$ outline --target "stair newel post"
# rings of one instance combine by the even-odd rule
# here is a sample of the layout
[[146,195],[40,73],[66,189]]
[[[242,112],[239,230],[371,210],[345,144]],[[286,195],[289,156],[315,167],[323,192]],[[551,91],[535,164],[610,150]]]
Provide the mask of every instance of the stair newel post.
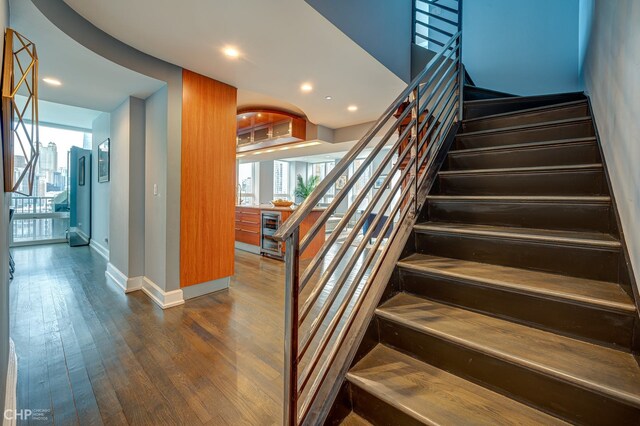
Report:
[[298,422],[298,355],[299,307],[299,237],[299,227],[296,227],[292,234],[286,240],[285,263],[286,270],[285,281],[285,357],[284,409],[284,426],[296,426]]
[[459,37],[457,43],[458,54],[457,55],[458,63],[458,67],[459,76],[458,74],[459,96],[458,104],[459,109],[458,114],[458,121],[462,123],[464,108],[463,109],[465,73],[462,57],[462,46],[463,12],[463,0],[459,0],[458,5],[458,27]]
[[419,135],[419,129],[420,125],[419,114],[420,114],[419,103],[420,85],[418,84],[412,91],[410,97],[410,102],[413,102],[411,114],[412,117],[415,121],[412,127],[410,140],[412,145],[411,150],[411,154],[414,159],[413,171],[410,173],[413,175],[412,192],[414,203],[414,213],[417,217],[419,208],[418,205],[418,194],[419,160],[419,144],[420,140]]

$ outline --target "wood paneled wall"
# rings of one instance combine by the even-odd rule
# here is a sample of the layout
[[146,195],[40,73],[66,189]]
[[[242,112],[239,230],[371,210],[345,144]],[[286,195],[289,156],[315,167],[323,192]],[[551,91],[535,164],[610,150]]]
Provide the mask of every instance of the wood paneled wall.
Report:
[[187,70],[183,70],[182,142],[181,153],[180,275],[181,288],[233,275],[234,267],[235,176],[237,89],[222,83]]

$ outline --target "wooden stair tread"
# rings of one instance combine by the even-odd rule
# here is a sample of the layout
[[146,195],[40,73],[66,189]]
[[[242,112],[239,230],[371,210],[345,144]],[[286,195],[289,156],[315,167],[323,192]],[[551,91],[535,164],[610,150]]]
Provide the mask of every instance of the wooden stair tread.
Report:
[[357,414],[353,412],[351,412],[350,414],[341,421],[340,425],[347,426],[372,426],[372,424],[365,419],[361,417]]
[[494,133],[513,132],[544,127],[568,124],[576,122],[587,121],[591,120],[590,116],[573,118],[525,124],[513,126],[467,132],[457,133],[456,138],[461,138],[485,135],[489,135]]
[[531,195],[446,195],[429,195],[426,199],[434,201],[462,201],[505,202],[520,202],[524,203],[537,202],[569,203],[592,204],[609,204],[612,198],[608,196],[580,196],[560,195],[556,196],[546,195],[537,196]]
[[484,225],[448,223],[440,222],[427,222],[414,225],[414,229],[419,232],[435,232],[451,234],[460,234],[535,241],[555,243],[559,244],[586,245],[617,249],[621,247],[620,241],[608,234],[596,232],[584,232],[544,229],[511,227]]
[[[497,98],[473,100],[465,100],[463,105],[473,105],[498,102],[500,103],[512,101],[515,102],[520,102],[530,100],[544,99],[553,98],[557,99],[559,95],[563,96],[563,100],[562,103],[571,102],[567,100],[573,97],[570,95],[578,95],[580,100],[587,100],[583,92],[569,92],[571,93],[553,94],[549,95],[511,96],[501,98]],[[550,101],[543,106],[551,106],[556,105],[561,102]],[[525,109],[515,110],[517,111],[521,111]]]
[[587,105],[587,100],[578,100],[574,101],[531,108],[520,110],[512,111],[490,115],[468,119],[463,120],[463,124],[471,123],[480,121],[524,115],[533,113],[549,111],[568,108],[583,105]]
[[627,353],[558,335],[454,307],[434,302],[404,293],[395,296],[376,310],[378,316],[404,325],[417,331],[433,335],[537,372],[619,400],[636,407],[640,407],[640,368],[633,355]]
[[573,138],[547,141],[531,142],[515,144],[490,146],[486,147],[457,149],[452,149],[449,153],[449,155],[457,156],[469,154],[485,153],[490,153],[496,151],[524,150],[534,148],[550,146],[562,146],[574,144],[596,143],[596,137],[584,137],[582,138]]
[[457,424],[489,425],[502,424],[523,425],[546,424],[567,424],[558,419],[449,373],[387,347],[379,344],[352,368],[346,377],[350,382],[422,423],[430,425]]
[[502,168],[482,169],[456,170],[448,170],[440,171],[438,174],[442,176],[478,174],[493,174],[516,173],[548,172],[567,171],[574,171],[598,169],[602,169],[602,163],[595,163],[593,164],[581,164],[571,165],[549,166],[519,167]]
[[414,254],[398,262],[398,266],[424,273],[475,282],[512,291],[535,295],[542,295],[557,299],[573,301],[582,304],[595,305],[601,308],[632,313],[636,311],[633,301],[620,285],[616,283],[586,279],[497,265],[421,254]]

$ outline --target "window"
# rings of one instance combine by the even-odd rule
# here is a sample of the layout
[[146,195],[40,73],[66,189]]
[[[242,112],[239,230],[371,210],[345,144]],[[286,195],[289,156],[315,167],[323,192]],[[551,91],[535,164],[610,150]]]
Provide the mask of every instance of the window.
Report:
[[290,198],[289,189],[289,163],[282,161],[274,161],[274,185],[273,190],[274,194],[274,198]]
[[242,204],[255,204],[256,172],[256,163],[242,163],[238,165],[237,184],[238,197]]
[[[354,202],[356,198],[364,189],[367,183],[371,177],[372,171],[372,165],[368,164],[361,175],[354,184],[349,194],[350,204]],[[365,162],[366,158],[362,158],[360,159],[356,159],[351,166],[349,172],[349,179],[362,167],[364,162]],[[360,205],[359,209],[364,210],[368,205],[370,200],[371,194],[370,189]]]
[[[308,179],[312,176],[318,176],[321,182],[331,171],[335,165],[335,161],[326,162],[309,164],[308,168],[307,177]],[[319,203],[323,204],[329,204],[333,199],[335,195],[335,186],[332,186],[327,192]]]
[[[40,125],[39,132],[39,149],[40,153],[35,172],[34,180],[33,195],[28,197],[16,193],[11,195],[11,208],[15,209],[12,223],[11,246],[64,241],[69,227],[69,214],[68,173],[69,167],[68,158],[71,147],[78,147],[91,149],[91,134],[84,132],[57,127]],[[16,154],[14,164],[14,173],[17,177],[22,174],[26,163],[25,157]],[[28,189],[26,177],[21,184],[20,191],[26,193]],[[19,136],[25,138],[24,133]]]

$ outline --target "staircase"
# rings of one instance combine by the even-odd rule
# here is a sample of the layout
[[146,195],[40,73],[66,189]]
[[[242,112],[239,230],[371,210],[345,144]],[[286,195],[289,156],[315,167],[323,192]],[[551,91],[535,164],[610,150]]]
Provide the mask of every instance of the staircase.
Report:
[[431,190],[410,241],[395,270],[329,416],[327,424],[427,425],[539,425],[565,424],[622,425],[640,424],[640,369],[636,356],[639,340],[638,317],[612,199],[587,100],[574,94],[563,97],[508,98],[465,102],[465,119]]

